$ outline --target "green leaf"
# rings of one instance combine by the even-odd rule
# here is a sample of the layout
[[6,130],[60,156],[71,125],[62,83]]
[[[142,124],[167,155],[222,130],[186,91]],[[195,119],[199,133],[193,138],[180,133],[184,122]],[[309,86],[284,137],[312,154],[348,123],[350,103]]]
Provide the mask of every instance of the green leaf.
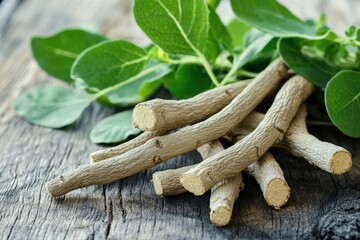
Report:
[[330,80],[326,88],[325,93],[325,99],[327,111],[333,123],[345,134],[352,137],[360,137],[360,130],[359,126],[360,120],[360,72],[350,71],[346,70],[340,72]]
[[252,60],[269,44],[274,37],[268,34],[264,34],[258,38],[251,44],[240,54],[235,56],[235,59],[233,64],[236,69],[239,69]]
[[84,110],[92,101],[91,95],[69,88],[65,88],[49,85],[34,88],[19,96],[14,100],[13,104],[16,112],[30,122],[37,125],[53,128],[60,128],[73,123],[78,119]]
[[251,28],[246,34],[245,36],[243,48],[247,48],[250,45],[260,37],[267,33],[265,33],[255,28]]
[[218,6],[220,4],[221,0],[208,0],[208,4],[211,8],[215,10]]
[[346,31],[346,33],[345,31],[347,37],[351,40],[360,41],[360,27],[352,25],[352,26],[349,27]]
[[71,66],[79,54],[89,47],[106,40],[106,37],[98,34],[79,29],[67,29],[48,37],[33,37],[31,40],[31,45],[33,56],[43,70],[52,76],[71,84],[73,81],[70,76]]
[[280,39],[278,46],[279,53],[287,65],[297,73],[313,83],[318,86],[324,88],[329,80],[339,71],[328,65],[322,60],[310,57],[310,56],[303,54],[303,48],[305,44],[303,39],[290,38],[288,39]]
[[228,24],[227,29],[231,36],[234,48],[234,50],[238,51],[243,49],[244,47],[245,37],[246,37],[248,32],[250,31],[251,27],[248,25],[235,18]]
[[246,64],[248,63],[256,57],[270,42],[273,38],[273,36],[268,34],[264,34],[246,48],[241,54],[235,56],[233,63],[233,65],[231,69],[222,81],[220,85],[224,85],[230,81],[230,80],[237,72],[240,69]]
[[165,87],[178,99],[183,99],[192,97],[200,93],[210,89],[214,87],[209,77],[201,66],[197,65],[193,65],[187,64],[189,65],[181,65],[177,70],[173,78],[168,78],[165,82]]
[[210,61],[214,63],[219,55],[220,55],[222,50],[214,34],[210,32],[209,36],[206,42],[206,48],[204,54],[204,55],[208,61]]
[[315,26],[309,22],[304,22],[295,16],[287,9],[275,0],[231,0],[233,11],[240,20],[260,30],[278,37],[301,37],[311,39],[323,38],[321,36],[317,36],[317,30]]
[[158,45],[166,52],[172,54],[197,55],[204,53],[209,31],[209,16],[207,4],[204,0],[193,0],[189,1],[175,0],[135,0],[134,11],[135,19],[140,27],[154,43]]
[[224,49],[231,51],[233,47],[232,39],[228,30],[222,22],[218,15],[217,14],[213,9],[209,9],[210,13],[209,17],[210,23],[210,32],[214,37],[214,38],[222,47]]
[[90,137],[92,142],[97,143],[117,143],[122,142],[132,136],[139,134],[140,130],[133,127],[132,120],[132,110],[127,110],[106,118],[99,122],[94,128],[91,132]]
[[326,49],[324,57],[327,64],[334,67],[339,68],[343,70],[355,70],[360,69],[360,62],[357,62],[357,58],[358,56],[359,50],[357,46],[353,46],[349,44],[344,44],[334,43]]
[[110,92],[107,96],[109,102],[122,106],[134,105],[140,102],[145,100],[153,94],[162,84],[162,78],[166,75],[170,73],[172,69],[169,65],[153,61],[152,60],[144,71],[137,75],[132,79],[130,79],[131,82],[121,87]]
[[76,60],[73,65],[71,72],[71,77],[86,83],[90,88],[104,89],[110,87],[126,80],[140,73],[146,65],[148,59],[147,52],[143,49],[130,42],[121,40],[117,40],[113,41],[109,41],[98,44],[85,50]]
[[273,38],[260,52],[247,63],[246,64],[243,68],[251,72],[260,72],[264,69],[279,55],[277,47],[277,44],[279,39],[277,38]]

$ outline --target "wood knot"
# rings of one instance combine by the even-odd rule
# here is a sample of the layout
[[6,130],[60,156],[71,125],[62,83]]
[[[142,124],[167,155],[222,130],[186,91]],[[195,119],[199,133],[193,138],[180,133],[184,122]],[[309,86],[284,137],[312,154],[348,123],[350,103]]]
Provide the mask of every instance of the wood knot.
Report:
[[159,156],[155,156],[153,159],[153,162],[156,164],[158,164],[162,162],[162,160]]
[[62,176],[60,176],[60,180],[63,182],[65,182],[65,178]]
[[198,148],[203,145],[199,139],[196,143],[196,148]]
[[162,148],[163,146],[161,142],[162,141],[156,140],[155,142],[155,146],[158,148]]
[[231,97],[233,92],[233,90],[232,89],[228,89],[224,91],[226,92],[225,93]]
[[282,134],[285,134],[285,130],[282,129],[282,128],[275,126],[275,129]]

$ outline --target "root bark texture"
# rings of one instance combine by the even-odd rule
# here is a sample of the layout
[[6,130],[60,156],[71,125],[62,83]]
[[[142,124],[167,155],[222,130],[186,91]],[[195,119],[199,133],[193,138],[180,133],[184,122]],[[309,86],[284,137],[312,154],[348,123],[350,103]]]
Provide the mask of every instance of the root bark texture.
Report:
[[249,84],[251,80],[246,80],[210,90],[188,99],[184,100],[172,100],[156,99],[137,104],[133,112],[133,125],[138,128],[144,131],[164,131],[179,128],[199,122],[209,117],[218,112],[228,104]]
[[[309,133],[306,126],[306,117],[307,113],[305,105],[301,107],[293,120],[282,141],[274,146],[294,156],[301,157],[307,160],[310,164],[314,165],[327,172],[335,174],[343,174],[350,170],[352,163],[352,158],[351,153],[344,148],[331,143],[321,141]],[[260,113],[253,112],[229,134],[236,138],[241,136],[244,137],[251,133],[263,119],[264,115]]]
[[266,152],[258,161],[252,164],[246,169],[246,173],[254,177],[256,181],[259,185],[262,191],[264,197],[268,205],[278,209],[286,204],[290,196],[290,189],[284,177],[284,174],[281,168],[271,153]]
[[74,171],[66,173],[46,183],[48,192],[53,196],[58,196],[63,195],[70,191],[83,187],[94,185],[100,185],[109,183],[135,174],[155,166],[160,163],[171,158],[193,150],[213,140],[225,135],[248,115],[273,89],[277,87],[281,80],[287,73],[287,68],[279,58],[273,62],[262,72],[238,95],[224,108],[218,113],[203,121],[191,126],[185,127],[178,131],[167,135],[154,137],[142,145],[120,155],[98,163],[79,168]]
[[145,132],[141,134],[135,138],[117,146],[94,152],[90,154],[90,163],[94,163],[114,157],[122,154],[132,149],[140,146],[152,138],[156,136],[160,136],[164,134],[164,132],[158,131],[153,131],[151,132]]
[[281,141],[297,111],[306,98],[313,92],[314,87],[311,83],[300,76],[296,76],[287,81],[277,94],[272,105],[257,128],[242,140],[231,147],[202,162],[195,167],[191,169],[182,176],[181,181],[185,188],[196,195],[202,195],[207,190],[223,179],[229,178],[234,176],[256,161],[271,147]]

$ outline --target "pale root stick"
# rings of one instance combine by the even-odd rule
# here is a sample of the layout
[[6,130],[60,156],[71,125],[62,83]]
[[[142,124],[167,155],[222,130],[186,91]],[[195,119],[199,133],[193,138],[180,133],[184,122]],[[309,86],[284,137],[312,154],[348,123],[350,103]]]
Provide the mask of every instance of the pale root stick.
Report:
[[156,99],[137,104],[133,112],[133,123],[135,127],[145,131],[161,131],[179,128],[199,122],[211,116],[221,110],[249,84],[251,80],[245,80],[239,82],[210,90],[200,94],[192,98],[184,100],[172,100]]
[[244,188],[244,184],[242,180],[242,176],[241,173],[235,176],[221,181],[215,185],[211,188],[210,205],[210,219],[215,225],[220,226],[224,226],[228,224],[231,220],[232,213],[235,201],[236,201],[239,195],[240,191]]
[[[183,193],[188,191],[180,184],[180,178],[182,174],[195,165],[190,166],[186,166],[181,168],[175,169],[170,169],[162,171],[155,172],[152,176],[152,180],[155,191],[156,194],[166,196],[175,195]],[[208,158],[225,149],[222,145],[219,140],[214,140],[210,142],[201,146],[197,149],[203,159]]]
[[[238,197],[239,193],[244,187],[242,180],[241,174],[232,178],[223,180],[214,186],[211,191],[210,206],[210,218],[213,223],[218,226],[225,226],[230,222],[233,209],[234,203]],[[157,172],[153,174],[153,184],[157,195],[166,196],[176,195],[181,194],[188,191],[181,185],[180,180],[181,175],[194,166],[188,166],[181,168],[177,169],[173,169],[162,171]]]
[[282,170],[271,153],[266,152],[258,161],[252,164],[247,167],[246,171],[250,176],[254,177],[256,181],[259,185],[263,193],[263,195],[268,205],[278,209],[286,204],[290,196],[290,189],[284,177],[284,174]]
[[[229,179],[225,179],[218,183],[211,189],[210,205],[210,218],[213,223],[218,226],[224,226],[228,224],[231,220],[232,213],[234,204],[239,195],[240,191],[245,187],[242,181],[242,177],[240,172],[235,176]],[[197,149],[200,154],[204,160],[209,158],[224,150],[222,145],[219,140],[215,140],[211,142],[202,146]]]
[[142,145],[120,155],[97,163],[78,168],[74,171],[66,173],[46,183],[48,192],[53,196],[58,196],[63,195],[70,191],[86,186],[106,184],[135,174],[155,166],[160,163],[171,158],[193,150],[206,143],[225,135],[247,116],[266,96],[270,92],[280,83],[282,78],[287,75],[287,68],[279,58],[271,64],[253,80],[249,84],[249,85],[223,109],[209,118],[199,123],[183,128],[176,132],[167,135],[154,137]]
[[169,196],[181,194],[187,192],[187,190],[181,185],[180,181],[181,175],[193,167],[193,165],[189,166],[186,166],[181,168],[164,170],[165,171],[158,171],[152,174],[152,181],[155,191],[156,194],[162,196]]
[[90,163],[94,163],[123,154],[124,153],[143,144],[152,138],[164,134],[164,132],[153,131],[151,132],[145,132],[141,134],[135,138],[117,146],[94,152],[90,154]]
[[[210,218],[213,223],[218,226],[222,226],[226,225],[230,222],[234,204],[240,192],[244,187],[242,180],[241,174],[240,174],[232,178],[223,180],[217,184],[211,189],[210,206]],[[195,165],[174,169],[157,172],[153,174],[153,184],[155,188],[155,192],[159,195],[174,195],[186,192],[188,191],[181,185],[180,180],[181,175],[191,168],[195,166]],[[202,146],[197,149],[203,159],[211,157],[224,149],[219,140],[215,140]]]
[[321,141],[314,136],[308,133],[306,125],[306,117],[307,113],[305,106],[301,108],[286,134],[284,141],[276,145],[295,156],[302,157],[306,159],[310,163],[330,173],[337,174],[343,174],[350,170],[352,165],[352,157],[350,152],[339,146],[326,142]]
[[[270,153],[266,152],[258,161],[248,166],[245,171],[250,175],[255,178],[261,189],[266,202],[271,206],[278,209],[287,203],[290,193],[290,189],[286,181],[282,170],[274,158]],[[180,181],[181,175],[197,165],[193,165],[175,169],[171,169],[163,171],[158,171],[153,174],[153,184],[157,195],[167,196],[176,195],[187,192],[187,190],[181,185]],[[232,199],[233,195],[236,195],[237,189],[241,189],[239,184],[236,188],[232,187],[228,187],[223,182],[228,182],[233,183],[238,181],[229,179],[219,182],[226,189],[232,189],[232,191],[228,190],[224,192],[233,192],[234,194],[230,196],[224,195],[223,198]],[[223,210],[213,211],[214,213],[229,212],[233,208],[225,207],[221,209]],[[213,224],[220,225],[219,221],[215,220]],[[216,188],[217,184],[211,189]],[[215,207],[211,207],[211,209],[216,209]],[[219,204],[213,204],[214,206]],[[218,219],[216,216],[214,219]]]
[[205,160],[184,174],[181,179],[181,182],[186,189],[196,195],[202,195],[209,189],[222,179],[229,178],[234,176],[256,161],[271,147],[275,144],[281,141],[297,111],[306,98],[313,92],[315,86],[300,76],[295,76],[286,82],[279,91],[276,96],[272,105],[269,109],[264,118],[255,130],[231,147]]
[[[282,141],[274,146],[281,149],[292,155],[306,159],[310,164],[314,165],[327,172],[335,174],[343,174],[350,170],[352,163],[352,154],[342,147],[326,142],[321,141],[314,136],[308,133],[306,125],[306,116],[307,114],[305,104],[299,110],[292,122]],[[253,112],[239,125],[233,130],[231,134],[237,136],[241,135],[244,137],[254,130],[264,117],[262,113]]]

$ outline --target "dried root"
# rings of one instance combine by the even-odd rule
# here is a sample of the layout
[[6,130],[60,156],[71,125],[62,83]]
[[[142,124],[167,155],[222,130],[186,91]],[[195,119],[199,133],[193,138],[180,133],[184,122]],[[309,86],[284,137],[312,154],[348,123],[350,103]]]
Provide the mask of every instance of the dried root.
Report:
[[271,147],[275,144],[281,141],[297,111],[306,98],[313,92],[314,87],[310,82],[299,76],[295,76],[285,83],[276,96],[272,105],[259,125],[255,130],[235,145],[208,159],[202,162],[195,167],[186,172],[181,179],[183,186],[189,191],[197,195],[201,195],[217,183],[223,179],[232,177],[243,170],[251,164],[255,162]]
[[[302,157],[312,164],[330,173],[343,174],[351,168],[352,162],[351,154],[343,148],[320,140],[308,133],[306,126],[306,108],[302,105],[305,100],[314,90],[314,86],[302,77],[295,75],[278,90],[281,82],[288,75],[288,69],[281,60],[277,59],[253,80],[244,81],[211,90],[189,99],[180,101],[156,99],[136,105],[133,114],[134,126],[146,132],[128,142],[112,148],[95,152],[90,155],[91,164],[64,174],[46,183],[47,190],[53,196],[60,196],[82,187],[105,184],[130,176],[155,166],[169,159],[187,152],[197,149],[203,159],[201,163],[181,168],[155,172],[152,179],[156,194],[165,196],[180,194],[189,191],[199,196],[211,188],[210,207],[210,219],[216,226],[224,226],[230,222],[234,204],[244,186],[241,174],[245,172],[255,178],[268,205],[278,209],[286,204],[290,195],[290,190],[280,166],[268,151],[272,147],[277,147],[295,156]],[[272,105],[265,115],[252,111],[274,90],[278,91]],[[219,141],[222,136],[230,139],[234,145],[225,150]],[[169,134],[165,133],[179,128],[179,130]]]
[[[294,156],[301,157],[305,159],[311,164],[316,166],[327,172],[335,174],[343,174],[350,170],[352,163],[352,158],[350,153],[345,149],[331,143],[321,141],[314,136],[308,133],[306,125],[306,108],[304,104],[299,110],[292,122],[282,141],[274,145],[274,146],[287,152]],[[246,136],[254,130],[264,117],[262,113],[253,112],[240,124],[230,133],[237,138],[241,138]]]
[[167,135],[154,137],[142,145],[120,155],[92,165],[81,167],[74,171],[66,173],[46,183],[47,191],[53,196],[60,196],[65,194],[70,191],[83,187],[94,185],[100,185],[109,183],[135,174],[155,166],[171,158],[193,150],[206,143],[225,135],[250,113],[266,96],[270,92],[279,84],[281,80],[287,73],[287,68],[279,58],[272,63],[261,73],[237,96],[224,108],[219,112],[207,119],[192,126],[185,127],[178,131]]

